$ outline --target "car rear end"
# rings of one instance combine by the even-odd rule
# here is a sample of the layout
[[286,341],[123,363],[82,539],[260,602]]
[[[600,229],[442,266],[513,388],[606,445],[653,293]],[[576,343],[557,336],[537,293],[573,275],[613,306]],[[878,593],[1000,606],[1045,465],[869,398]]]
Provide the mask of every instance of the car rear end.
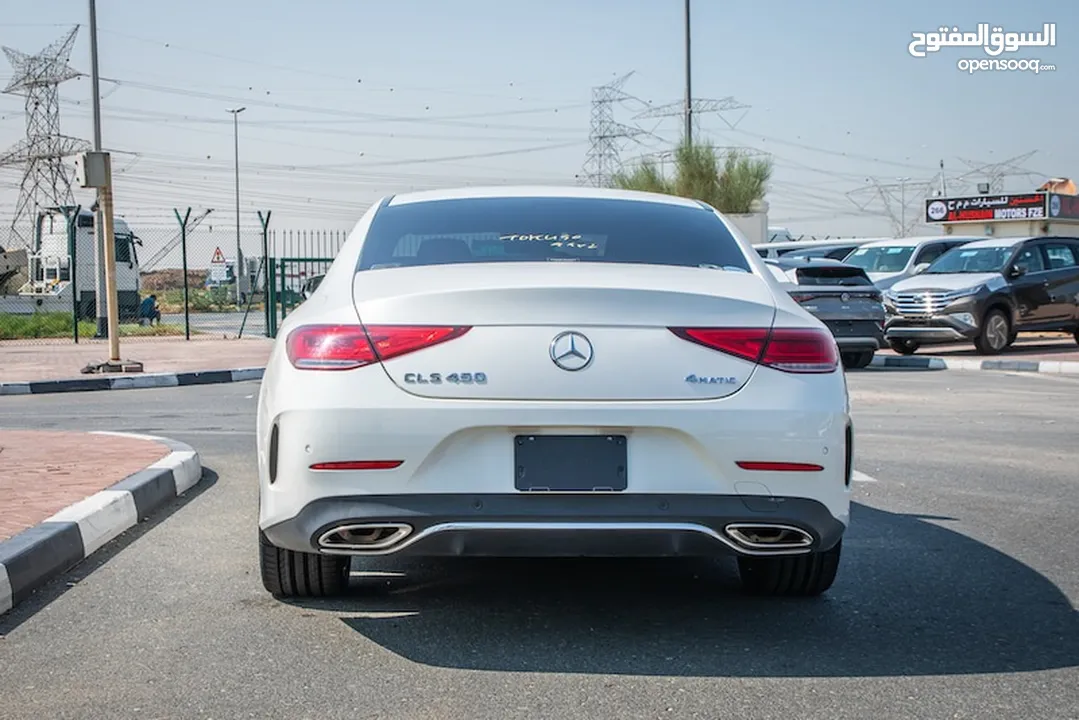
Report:
[[792,298],[826,325],[835,338],[841,352],[859,353],[864,352],[874,353],[886,344],[884,332],[886,313],[881,293],[860,268],[842,264],[828,265],[808,264],[789,271],[798,286],[789,290]]
[[832,335],[761,276],[760,268],[714,210],[691,202],[544,196],[523,198],[472,198],[384,204],[336,260],[317,297],[287,320],[266,371],[259,403],[260,528],[273,546],[322,555],[648,556],[736,554],[745,557],[782,557],[826,552],[839,544],[849,518],[852,436],[846,388]]

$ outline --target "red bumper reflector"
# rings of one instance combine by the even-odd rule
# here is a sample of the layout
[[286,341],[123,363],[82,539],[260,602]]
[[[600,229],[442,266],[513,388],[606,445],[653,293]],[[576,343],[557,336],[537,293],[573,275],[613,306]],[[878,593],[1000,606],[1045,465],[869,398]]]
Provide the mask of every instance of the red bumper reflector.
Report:
[[782,462],[752,461],[737,461],[736,465],[745,470],[757,471],[816,472],[821,471],[825,468],[819,465],[806,463]]
[[386,470],[396,468],[403,464],[403,461],[397,460],[376,460],[372,461],[347,461],[315,463],[310,466],[311,470],[347,471],[362,470]]

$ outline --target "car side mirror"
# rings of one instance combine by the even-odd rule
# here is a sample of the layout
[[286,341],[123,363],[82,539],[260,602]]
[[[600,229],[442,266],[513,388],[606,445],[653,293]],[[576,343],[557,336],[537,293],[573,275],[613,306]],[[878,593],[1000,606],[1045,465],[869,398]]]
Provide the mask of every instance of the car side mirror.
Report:
[[920,274],[926,271],[930,267],[930,263],[920,263],[913,268],[913,274],[916,275]]
[[1026,274],[1027,271],[1026,268],[1018,264],[1013,264],[1008,271],[1008,277],[1013,279],[1018,278]]

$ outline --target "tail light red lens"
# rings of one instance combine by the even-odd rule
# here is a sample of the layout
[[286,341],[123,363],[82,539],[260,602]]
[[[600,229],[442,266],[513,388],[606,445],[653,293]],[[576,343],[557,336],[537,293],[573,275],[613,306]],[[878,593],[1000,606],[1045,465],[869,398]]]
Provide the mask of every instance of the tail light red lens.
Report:
[[380,360],[386,360],[451,340],[460,337],[471,329],[467,327],[398,326],[397,326],[367,326],[368,335]]
[[332,325],[311,325],[300,327],[291,332],[286,341],[286,350],[290,363],[299,370],[351,370],[429,347],[461,336],[471,328],[464,327],[393,326]]
[[311,325],[298,327],[290,333],[286,341],[286,350],[290,363],[299,370],[352,370],[378,361],[362,325]]
[[769,329],[745,328],[671,328],[672,332],[685,340],[756,363],[760,362],[769,336]]
[[839,354],[834,337],[827,331],[814,329],[796,329],[779,328],[773,329],[761,363],[770,367],[793,373],[829,373],[835,371],[839,364]]
[[770,330],[764,328],[670,328],[673,333],[689,341],[736,357],[791,373],[829,373],[837,370],[839,362],[838,350],[833,336],[828,331],[813,329],[776,328]]

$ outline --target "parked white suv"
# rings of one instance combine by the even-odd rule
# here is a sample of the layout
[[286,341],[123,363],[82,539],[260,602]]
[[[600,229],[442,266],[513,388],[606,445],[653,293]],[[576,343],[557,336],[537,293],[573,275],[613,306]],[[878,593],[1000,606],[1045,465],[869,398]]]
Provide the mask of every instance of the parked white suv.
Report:
[[862,268],[877,287],[881,289],[889,288],[896,282],[918,274],[944,253],[953,248],[982,238],[974,236],[966,237],[946,236],[948,237],[917,237],[879,240],[865,244],[855,249],[845,258],[844,262]]

